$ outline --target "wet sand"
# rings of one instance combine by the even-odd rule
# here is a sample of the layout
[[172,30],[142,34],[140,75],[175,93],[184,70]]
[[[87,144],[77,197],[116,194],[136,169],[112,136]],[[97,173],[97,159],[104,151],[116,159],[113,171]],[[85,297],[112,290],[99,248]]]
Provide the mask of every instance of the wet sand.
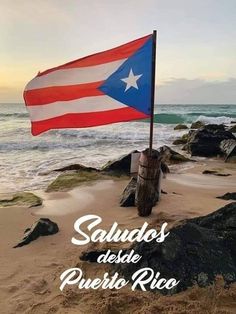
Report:
[[[161,200],[150,217],[144,218],[138,217],[136,207],[124,208],[119,207],[119,198],[128,181],[124,180],[120,181],[107,180],[76,188],[69,192],[47,193],[40,191],[36,193],[44,199],[44,205],[40,208],[29,209],[17,207],[7,208],[0,208],[0,266],[0,303],[1,313],[105,313],[156,313],[236,313],[236,283],[228,289],[224,289],[224,284],[221,279],[217,280],[216,284],[207,288],[192,287],[186,291],[173,296],[162,296],[157,293],[136,291],[132,292],[129,286],[118,291],[114,290],[79,290],[75,287],[66,288],[62,293],[59,289],[60,283],[60,274],[65,270],[72,267],[80,267],[84,272],[86,278],[102,277],[105,271],[110,269],[110,265],[99,265],[80,261],[79,256],[81,252],[89,248],[113,247],[111,244],[99,244],[93,243],[80,247],[72,244],[71,239],[76,233],[73,227],[75,220],[86,214],[95,214],[101,216],[103,220],[101,226],[108,230],[115,220],[119,223],[120,228],[132,229],[140,226],[146,221],[151,225],[157,226],[166,221],[171,226],[179,222],[183,219],[207,214],[231,202],[215,198],[227,192],[236,192],[236,165],[228,165],[217,161],[203,160],[181,170],[176,171],[163,180],[161,188],[169,194],[162,194]],[[12,248],[22,236],[25,229],[40,217],[47,217],[58,223],[60,230],[56,235],[40,238],[26,246],[16,249]],[[220,177],[202,174],[203,169],[216,169],[232,175],[228,177]],[[122,248],[126,245],[117,243],[115,248]]]

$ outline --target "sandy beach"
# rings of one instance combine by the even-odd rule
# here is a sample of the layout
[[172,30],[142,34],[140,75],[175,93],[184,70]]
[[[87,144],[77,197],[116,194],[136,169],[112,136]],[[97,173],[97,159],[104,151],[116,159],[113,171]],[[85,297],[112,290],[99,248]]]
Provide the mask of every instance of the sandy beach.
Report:
[[[170,174],[162,182],[162,189],[168,194],[162,194],[161,200],[153,210],[152,215],[146,218],[138,217],[136,207],[123,208],[119,206],[120,195],[127,184],[128,180],[105,180],[81,186],[67,192],[58,192],[46,193],[39,190],[34,193],[43,198],[43,206],[32,208],[14,207],[0,208],[0,243],[1,247],[0,260],[1,267],[0,272],[1,281],[0,286],[0,305],[2,313],[129,313],[236,313],[236,284],[231,285],[229,289],[224,289],[224,282],[219,278],[214,285],[206,288],[192,287],[185,291],[172,296],[163,296],[158,293],[137,291],[133,292],[127,287],[120,290],[80,290],[73,286],[60,291],[60,274],[65,270],[71,267],[81,267],[86,277],[92,278],[102,276],[104,272],[110,269],[109,265],[102,265],[79,261],[81,252],[93,248],[123,248],[129,244],[99,244],[95,243],[83,246],[75,246],[71,243],[71,239],[76,232],[73,227],[75,220],[86,214],[96,214],[102,217],[102,227],[108,231],[114,221],[118,221],[120,228],[127,228],[131,230],[142,225],[146,221],[152,226],[158,227],[162,222],[167,222],[170,227],[187,218],[205,215],[231,202],[215,198],[225,193],[235,191],[236,171],[234,164],[226,164],[221,161],[203,159],[184,168],[174,166]],[[28,245],[17,249],[12,248],[22,237],[24,230],[40,217],[47,217],[54,221],[58,224],[60,231],[55,235],[39,238]],[[217,169],[232,175],[228,177],[221,177],[201,174],[204,169]]]

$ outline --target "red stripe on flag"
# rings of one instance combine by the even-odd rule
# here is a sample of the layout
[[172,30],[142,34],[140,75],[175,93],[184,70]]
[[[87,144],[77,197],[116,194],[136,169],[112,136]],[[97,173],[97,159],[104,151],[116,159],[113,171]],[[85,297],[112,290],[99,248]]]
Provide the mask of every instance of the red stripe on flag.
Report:
[[77,99],[84,97],[97,96],[103,95],[103,92],[98,89],[98,88],[104,81],[95,82],[83,84],[67,86],[56,86],[24,91],[24,99],[27,106],[42,105],[52,103],[58,101],[67,101]]
[[51,129],[72,128],[80,128],[103,125],[118,122],[122,122],[139,119],[144,119],[150,117],[130,107],[126,108],[118,109],[100,112],[86,113],[72,114],[68,114],[61,116],[45,120],[33,122],[31,123],[32,127],[32,134],[35,135],[41,134],[41,133]]
[[38,74],[37,76],[41,76],[60,69],[67,69],[79,67],[85,67],[97,65],[114,61],[130,57],[133,53],[141,47],[152,35],[148,35],[146,36],[112,49],[101,52],[79,59],[70,62],[60,66],[52,68]]

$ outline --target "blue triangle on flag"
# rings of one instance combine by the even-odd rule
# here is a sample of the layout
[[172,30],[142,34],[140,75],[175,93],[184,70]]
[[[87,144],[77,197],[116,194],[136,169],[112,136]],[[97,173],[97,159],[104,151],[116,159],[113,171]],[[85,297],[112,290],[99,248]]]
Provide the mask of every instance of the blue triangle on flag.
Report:
[[122,103],[146,114],[150,116],[151,104],[151,84],[152,52],[152,37],[119,67],[116,71],[109,76],[106,80],[99,88],[103,93],[113,98]]

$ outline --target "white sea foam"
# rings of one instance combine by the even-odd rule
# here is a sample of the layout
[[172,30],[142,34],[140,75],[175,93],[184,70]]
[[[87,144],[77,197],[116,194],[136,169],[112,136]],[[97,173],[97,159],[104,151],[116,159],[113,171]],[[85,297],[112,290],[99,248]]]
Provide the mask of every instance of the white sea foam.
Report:
[[[23,104],[13,105],[8,104],[4,105],[0,104],[0,132],[1,136],[0,141],[0,172],[1,182],[0,191],[12,191],[38,189],[45,188],[51,180],[52,180],[58,175],[50,170],[76,163],[92,166],[99,167],[103,165],[109,160],[116,158],[131,151],[136,149],[140,150],[144,149],[148,146],[149,132],[149,123],[144,121],[112,124],[93,128],[52,130],[37,137],[33,137],[30,132],[30,122],[25,108]],[[206,123],[229,123],[236,119],[236,106],[223,105],[221,106],[200,106],[164,105],[155,107],[155,112],[160,120],[154,124],[154,147],[157,148],[163,145],[170,145],[178,137],[188,131],[174,131],[174,124],[181,123],[190,123],[199,119]]]
[[236,119],[230,117],[224,116],[214,117],[210,117],[202,115],[200,116],[196,119],[196,121],[200,121],[205,123],[206,124],[229,124]]

